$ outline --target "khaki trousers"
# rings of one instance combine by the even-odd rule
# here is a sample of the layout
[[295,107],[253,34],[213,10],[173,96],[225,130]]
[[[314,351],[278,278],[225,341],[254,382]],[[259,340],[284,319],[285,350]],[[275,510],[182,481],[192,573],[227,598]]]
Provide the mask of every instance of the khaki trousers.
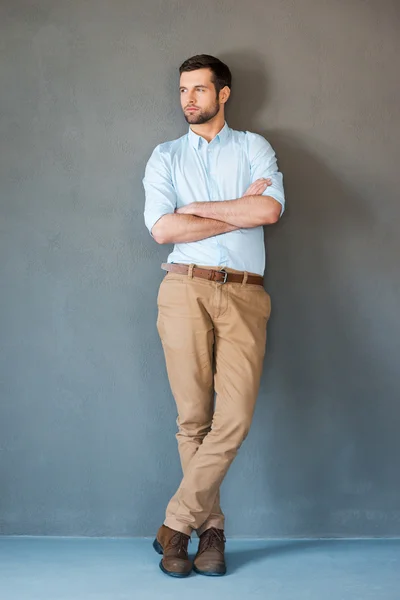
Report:
[[[259,389],[266,343],[266,329],[271,309],[270,295],[260,285],[241,283],[218,283],[194,277],[190,268],[188,276],[168,272],[159,287],[157,326],[164,352],[170,387],[176,403],[178,414],[177,422],[178,428],[177,438],[183,476],[180,486],[168,504],[164,525],[190,535],[194,529],[199,535],[210,527],[224,528],[224,517],[219,504],[220,485],[249,430]],[[226,267],[227,272],[240,272]],[[216,395],[214,408],[214,391]]]

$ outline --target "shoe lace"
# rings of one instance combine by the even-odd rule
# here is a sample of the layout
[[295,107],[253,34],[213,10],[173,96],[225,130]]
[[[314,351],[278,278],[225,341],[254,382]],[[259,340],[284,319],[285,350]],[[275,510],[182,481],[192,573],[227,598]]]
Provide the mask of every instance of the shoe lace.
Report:
[[176,549],[178,554],[182,553],[180,552],[186,553],[187,551],[187,547],[188,541],[192,542],[191,541],[190,537],[180,532],[177,532],[171,539],[168,545]]
[[216,528],[209,528],[203,535],[201,541],[201,552],[202,552],[210,548],[214,548],[221,552],[222,550],[221,543],[227,542],[223,531]]

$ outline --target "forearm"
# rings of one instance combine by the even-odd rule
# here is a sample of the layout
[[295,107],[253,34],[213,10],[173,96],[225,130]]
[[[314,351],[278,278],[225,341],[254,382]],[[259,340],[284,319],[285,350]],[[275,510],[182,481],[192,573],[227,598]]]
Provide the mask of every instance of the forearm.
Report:
[[263,225],[274,223],[279,219],[281,208],[280,203],[270,196],[254,195],[249,195],[235,200],[204,202],[191,203],[190,208],[190,213],[204,218],[218,220],[233,225],[238,228],[251,228]]
[[152,234],[155,240],[160,244],[171,243],[184,243],[193,242],[238,229],[237,226],[227,223],[222,220],[209,218],[202,218],[198,216],[190,215],[184,215],[176,214],[167,214],[160,218],[152,229]]

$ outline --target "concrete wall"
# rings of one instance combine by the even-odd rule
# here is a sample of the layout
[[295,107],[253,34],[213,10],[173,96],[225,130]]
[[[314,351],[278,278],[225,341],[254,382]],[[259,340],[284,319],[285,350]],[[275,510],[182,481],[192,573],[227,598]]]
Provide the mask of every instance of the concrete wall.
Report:
[[163,518],[165,504],[179,482],[180,470],[174,435],[176,417],[156,328],[156,294],[169,248],[157,246],[144,228],[142,178],[145,164],[155,144],[181,136],[187,129],[179,104],[177,67],[185,58],[201,52],[213,54],[230,64],[235,82],[226,117],[231,128],[259,131],[274,145],[285,179],[288,209],[281,223],[268,229],[268,287],[273,303],[267,359],[254,425],[221,490],[229,535],[292,536],[400,536],[400,382],[399,190],[400,122],[398,59],[400,52],[400,4],[394,0],[367,1],[307,0],[234,1],[132,0],[2,0],[0,11],[1,212],[0,515],[0,531],[7,534],[152,535]]

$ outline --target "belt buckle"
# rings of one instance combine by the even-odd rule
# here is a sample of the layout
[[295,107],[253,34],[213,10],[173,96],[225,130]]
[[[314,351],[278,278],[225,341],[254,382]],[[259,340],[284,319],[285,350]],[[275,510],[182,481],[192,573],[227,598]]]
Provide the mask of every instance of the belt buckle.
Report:
[[228,272],[224,269],[223,268],[217,272],[222,273],[224,274],[224,278],[223,281],[216,281],[216,283],[221,284],[221,285],[226,283],[228,275]]

